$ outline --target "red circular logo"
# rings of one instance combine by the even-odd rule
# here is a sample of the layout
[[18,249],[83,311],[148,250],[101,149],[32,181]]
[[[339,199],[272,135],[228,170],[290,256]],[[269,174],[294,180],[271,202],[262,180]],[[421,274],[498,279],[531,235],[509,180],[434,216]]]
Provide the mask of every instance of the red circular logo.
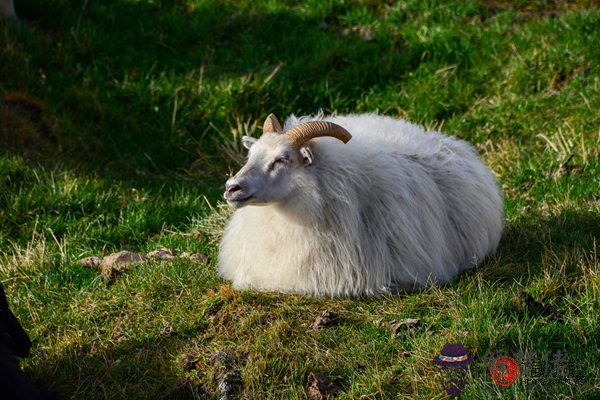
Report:
[[517,362],[513,358],[509,357],[498,357],[492,364],[490,368],[490,373],[493,380],[498,384],[503,386],[507,386],[515,382],[519,374],[519,367]]

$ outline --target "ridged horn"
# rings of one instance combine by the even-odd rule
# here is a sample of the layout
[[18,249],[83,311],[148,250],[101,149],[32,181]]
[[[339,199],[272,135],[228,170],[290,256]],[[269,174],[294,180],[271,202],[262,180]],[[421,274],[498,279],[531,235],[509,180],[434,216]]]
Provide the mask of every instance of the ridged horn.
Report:
[[351,134],[344,128],[334,123],[323,121],[311,121],[297,126],[284,133],[290,140],[292,145],[295,146],[300,145],[314,138],[328,136],[336,138],[346,143],[352,138]]
[[266,119],[263,125],[263,134],[268,133],[273,133],[282,131],[282,127],[273,113],[271,113]]

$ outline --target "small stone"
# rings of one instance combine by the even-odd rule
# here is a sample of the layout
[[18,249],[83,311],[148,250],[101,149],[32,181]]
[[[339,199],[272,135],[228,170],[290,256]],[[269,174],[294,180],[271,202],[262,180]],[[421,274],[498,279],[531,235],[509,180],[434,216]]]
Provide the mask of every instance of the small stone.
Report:
[[90,268],[95,268],[100,266],[102,262],[102,261],[99,257],[95,256],[91,256],[80,260],[77,263],[85,267]]
[[211,259],[208,255],[201,253],[195,253],[190,256],[190,260],[196,262],[202,262],[205,264],[209,264],[211,260]]
[[398,322],[394,320],[390,322],[390,327],[392,331],[392,339],[402,338],[409,332],[416,330],[421,324],[421,320],[419,319],[407,318],[409,319],[403,319]]
[[240,375],[234,372],[228,372],[220,376],[218,381],[218,385],[220,397],[218,398],[221,400],[231,400],[238,399],[240,394],[243,390],[244,383]]
[[542,316],[547,317],[548,322],[556,321],[558,322],[562,322],[564,316],[559,312],[554,310],[556,308],[552,303],[544,304],[541,302],[535,300],[532,295],[528,293],[523,291],[518,291],[513,297],[520,305],[537,314]]
[[316,316],[315,320],[308,329],[307,332],[318,329],[322,327],[326,327],[330,326],[337,325],[339,321],[338,314],[334,312],[325,310]]
[[308,377],[310,385],[307,391],[309,398],[315,400],[326,400],[340,391],[340,388],[334,384],[326,377],[320,374],[311,372]]
[[362,40],[368,42],[374,40],[376,37],[374,29],[372,27],[364,26],[354,26],[351,31],[357,32]]
[[537,313],[542,315],[547,314],[552,305],[547,305],[547,306],[540,302],[535,300],[532,295],[527,292],[520,291],[514,295],[514,299],[521,305]]
[[560,179],[561,177],[571,175],[571,174],[578,175],[582,174],[585,170],[583,167],[579,166],[563,165],[565,166],[561,166],[553,173],[553,177],[556,179]]
[[521,304],[526,305],[531,302],[535,301],[532,295],[527,292],[523,291],[518,291],[513,297],[515,300]]
[[147,254],[148,258],[152,258],[151,259],[164,261],[173,260],[176,258],[176,252],[174,249],[162,248],[151,252]]
[[127,251],[122,251],[114,254],[104,257],[101,264],[102,268],[102,276],[108,279],[115,279],[125,272],[130,264],[144,261],[149,257],[143,253],[135,253]]
[[221,309],[225,303],[225,302],[221,300],[209,307],[204,310],[204,317],[208,318],[207,317],[216,315]]
[[211,259],[208,255],[202,253],[194,252],[184,252],[178,257],[188,259],[193,262],[198,263],[203,263],[207,265],[210,263]]
[[390,325],[393,332],[396,333],[400,332],[402,330],[407,329],[411,329],[419,327],[421,323],[420,319],[407,318],[409,319],[404,319],[398,322],[392,323]]

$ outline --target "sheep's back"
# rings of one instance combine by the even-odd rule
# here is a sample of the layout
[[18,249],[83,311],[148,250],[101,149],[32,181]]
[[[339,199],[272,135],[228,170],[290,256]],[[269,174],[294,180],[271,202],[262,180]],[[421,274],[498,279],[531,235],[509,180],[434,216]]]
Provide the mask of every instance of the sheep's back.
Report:
[[316,174],[322,181],[319,186],[326,192],[325,198],[338,198],[336,204],[344,204],[345,199],[360,205],[361,222],[355,228],[364,234],[361,246],[365,264],[380,266],[388,261],[397,265],[385,269],[388,274],[405,285],[410,281],[423,284],[434,275],[439,282],[444,282],[460,270],[469,267],[496,249],[502,233],[503,203],[494,175],[481,161],[472,145],[464,141],[435,132],[426,132],[421,128],[402,120],[370,115],[357,115],[329,119],[351,131],[353,139],[344,146],[330,138],[317,139],[316,151],[321,151],[322,170]]

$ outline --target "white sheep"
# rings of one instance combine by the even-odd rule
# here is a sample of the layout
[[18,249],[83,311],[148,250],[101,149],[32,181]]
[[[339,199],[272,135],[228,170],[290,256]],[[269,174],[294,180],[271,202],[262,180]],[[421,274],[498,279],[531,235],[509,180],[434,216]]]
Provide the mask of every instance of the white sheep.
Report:
[[218,262],[220,275],[233,282],[234,288],[251,288],[268,291],[292,292],[334,297],[343,296],[378,295],[392,289],[412,290],[430,284],[441,284],[496,250],[503,230],[503,202],[493,174],[480,160],[476,151],[469,143],[435,132],[429,132],[408,122],[374,114],[323,117],[288,117],[283,130],[272,113],[266,120],[262,137],[258,139],[244,136],[242,142],[249,151],[247,164],[226,183],[225,199],[236,210],[227,224],[221,241]]

